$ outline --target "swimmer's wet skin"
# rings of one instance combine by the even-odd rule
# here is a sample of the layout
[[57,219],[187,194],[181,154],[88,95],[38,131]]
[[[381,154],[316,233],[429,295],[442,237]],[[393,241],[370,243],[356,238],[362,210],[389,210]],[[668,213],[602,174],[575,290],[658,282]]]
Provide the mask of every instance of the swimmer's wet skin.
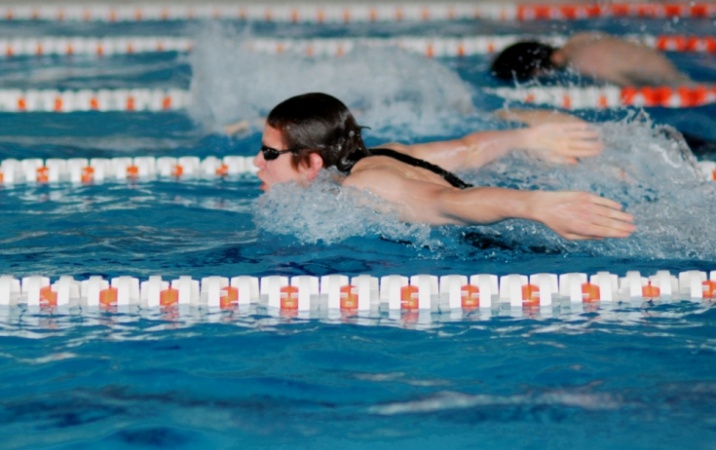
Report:
[[334,167],[343,174],[341,185],[371,192],[393,204],[402,220],[435,225],[452,224],[490,224],[512,218],[526,219],[542,223],[564,238],[574,240],[628,237],[635,231],[634,218],[623,210],[619,203],[587,192],[561,191],[526,191],[489,187],[471,187],[451,174],[449,170],[478,168],[515,150],[522,150],[542,160],[575,164],[579,159],[599,154],[603,148],[597,133],[584,123],[551,123],[510,130],[475,132],[458,139],[411,145],[385,144],[374,155],[363,143],[360,127],[349,110],[341,101],[324,93],[309,93],[287,99],[272,110],[267,119],[261,146],[271,150],[269,159],[263,150],[254,158],[262,190],[269,190],[273,184],[291,182],[305,187],[325,168]]

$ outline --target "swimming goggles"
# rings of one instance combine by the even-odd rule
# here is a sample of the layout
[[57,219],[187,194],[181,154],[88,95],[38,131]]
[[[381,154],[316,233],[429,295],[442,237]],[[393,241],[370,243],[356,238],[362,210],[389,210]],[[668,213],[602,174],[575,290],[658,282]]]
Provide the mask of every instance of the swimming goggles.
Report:
[[279,150],[268,146],[262,145],[261,150],[263,157],[267,161],[271,161],[277,159],[281,155],[285,153],[295,153],[298,149],[293,149]]

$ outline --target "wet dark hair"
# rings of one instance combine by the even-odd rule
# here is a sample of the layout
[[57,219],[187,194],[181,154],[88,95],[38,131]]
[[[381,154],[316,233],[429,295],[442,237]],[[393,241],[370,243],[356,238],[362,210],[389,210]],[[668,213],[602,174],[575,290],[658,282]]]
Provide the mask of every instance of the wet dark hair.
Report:
[[336,98],[324,93],[307,93],[290,98],[275,106],[267,117],[266,123],[281,132],[287,148],[298,150],[292,156],[292,163],[295,168],[300,164],[307,165],[311,153],[319,153],[323,160],[324,168],[336,167],[340,172],[348,173],[357,160],[369,153],[361,137],[362,127],[358,125],[354,117],[346,105]]
[[542,71],[554,69],[557,67],[551,60],[555,48],[548,45],[533,41],[524,41],[512,45],[503,50],[493,61],[491,67],[491,73],[499,79],[506,81],[526,81],[536,76]]

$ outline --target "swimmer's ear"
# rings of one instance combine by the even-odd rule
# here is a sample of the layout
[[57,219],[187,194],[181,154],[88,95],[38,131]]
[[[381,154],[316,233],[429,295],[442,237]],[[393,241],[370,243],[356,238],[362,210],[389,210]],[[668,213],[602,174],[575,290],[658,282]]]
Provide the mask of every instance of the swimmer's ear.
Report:
[[320,154],[316,153],[310,153],[308,161],[308,165],[304,169],[304,174],[309,181],[314,179],[320,171],[324,166],[324,162]]

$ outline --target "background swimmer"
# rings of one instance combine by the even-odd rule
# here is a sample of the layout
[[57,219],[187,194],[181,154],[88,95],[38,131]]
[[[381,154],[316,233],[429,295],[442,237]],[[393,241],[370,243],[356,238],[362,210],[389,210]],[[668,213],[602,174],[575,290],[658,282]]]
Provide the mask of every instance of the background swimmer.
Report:
[[547,74],[552,71],[566,69],[580,75],[591,77],[599,81],[611,83],[622,86],[679,85],[693,83],[689,76],[681,72],[660,52],[637,43],[624,40],[607,34],[595,32],[577,33],[569,38],[564,46],[557,48],[535,41],[525,41],[516,43],[503,50],[492,62],[491,71],[494,76],[505,81],[525,81]]

